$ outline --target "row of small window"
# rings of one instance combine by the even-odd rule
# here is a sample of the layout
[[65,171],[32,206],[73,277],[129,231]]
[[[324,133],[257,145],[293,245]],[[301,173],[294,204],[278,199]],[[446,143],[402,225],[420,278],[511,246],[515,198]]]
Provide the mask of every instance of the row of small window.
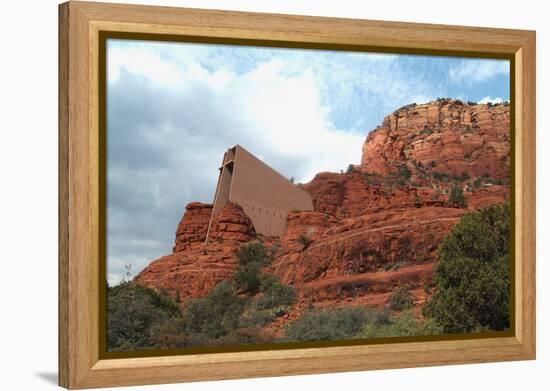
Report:
[[[262,208],[258,208],[257,212],[256,209],[253,205],[252,210],[252,212],[256,212],[261,215],[262,213]],[[266,215],[270,215],[270,212],[267,210],[265,210],[264,213]],[[276,216],[276,212],[274,210],[272,213],[273,216]],[[280,217],[282,220],[283,216],[281,213],[279,217]]]

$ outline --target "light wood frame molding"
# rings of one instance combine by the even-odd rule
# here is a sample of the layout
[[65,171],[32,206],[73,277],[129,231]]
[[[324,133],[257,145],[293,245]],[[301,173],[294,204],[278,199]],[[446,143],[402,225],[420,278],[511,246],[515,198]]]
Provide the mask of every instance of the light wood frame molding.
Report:
[[[535,32],[531,31],[283,15],[98,3],[72,1],[59,5],[59,347],[59,385],[70,389],[270,376],[305,374],[530,359],[535,359],[535,58]],[[98,176],[104,162],[99,162],[98,43],[99,31],[134,32],[180,36],[264,40],[290,44],[348,45],[423,53],[442,51],[508,55],[516,62],[511,74],[515,93],[511,116],[515,130],[514,168],[515,232],[515,330],[508,337],[309,348],[154,357],[99,359],[99,316],[98,294],[100,284],[98,264],[99,220]]]

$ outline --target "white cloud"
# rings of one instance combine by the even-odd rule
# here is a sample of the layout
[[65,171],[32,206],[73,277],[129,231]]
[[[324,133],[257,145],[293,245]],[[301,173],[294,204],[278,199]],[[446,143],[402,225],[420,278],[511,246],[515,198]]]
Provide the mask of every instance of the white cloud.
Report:
[[469,59],[465,60],[461,60],[457,65],[450,68],[449,71],[449,77],[453,83],[471,83],[484,81],[500,75],[505,75],[509,74],[509,62],[505,60],[474,60]]
[[504,100],[500,97],[494,97],[486,96],[477,102],[480,104],[494,103],[493,104],[504,102],[502,101]]

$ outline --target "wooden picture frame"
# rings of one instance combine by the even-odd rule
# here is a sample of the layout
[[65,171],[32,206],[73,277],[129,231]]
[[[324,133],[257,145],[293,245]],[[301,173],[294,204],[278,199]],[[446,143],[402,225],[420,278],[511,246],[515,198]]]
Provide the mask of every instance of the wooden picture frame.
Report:
[[[82,2],[70,2],[59,5],[59,384],[69,389],[182,382],[191,381],[304,374],[531,359],[535,359],[535,32],[531,31],[282,15]],[[467,56],[488,56],[501,55],[513,61],[511,76],[514,95],[511,116],[515,137],[513,156],[515,185],[512,190],[515,210],[514,241],[515,268],[514,273],[515,304],[513,308],[514,329],[505,337],[382,343],[377,344],[303,348],[131,358],[101,358],[99,341],[102,335],[98,326],[101,318],[99,302],[102,280],[98,259],[102,256],[100,231],[102,202],[100,176],[105,169],[105,162],[100,159],[100,122],[105,113],[100,110],[99,90],[100,34],[105,31],[125,33],[157,34],[172,38],[191,36],[196,40],[247,40],[255,44],[287,47],[345,47],[358,50],[431,54],[452,53]]]

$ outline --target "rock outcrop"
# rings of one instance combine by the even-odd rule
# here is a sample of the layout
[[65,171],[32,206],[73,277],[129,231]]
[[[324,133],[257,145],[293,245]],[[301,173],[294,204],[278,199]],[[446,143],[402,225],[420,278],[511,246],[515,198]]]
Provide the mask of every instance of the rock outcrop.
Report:
[[509,105],[466,104],[458,100],[440,99],[441,100],[419,105],[413,104],[400,108],[385,118],[381,126],[370,132],[364,145],[361,166],[362,170],[369,173],[383,175],[398,173],[400,168],[405,166],[415,174],[419,165],[439,173],[454,175],[467,174],[471,176],[481,176],[488,174],[492,178],[508,178],[510,135],[509,128],[510,118]]
[[[251,221],[239,206],[233,203],[229,203],[219,211],[211,227],[211,239],[206,246],[204,242],[206,236],[210,215],[206,216],[207,212],[213,210],[210,204],[191,203],[186,206],[186,211],[178,227],[176,235],[176,243],[173,253],[162,257],[152,262],[135,277],[134,281],[166,292],[175,298],[178,293],[181,299],[204,296],[220,281],[230,278],[237,264],[235,252],[243,243],[255,238],[255,232]],[[203,228],[197,227],[200,221],[204,222]]]
[[209,221],[212,213],[212,204],[206,204],[198,202],[193,202],[186,205],[185,212],[178,226],[176,233],[175,243],[173,248],[173,252],[179,252],[202,246],[206,238]]
[[[297,287],[299,301],[296,308],[301,308],[307,303],[318,305],[383,305],[395,287],[405,284],[411,288],[417,312],[428,296],[433,267],[437,259],[437,249],[443,238],[465,213],[493,204],[504,203],[509,197],[509,161],[510,139],[508,105],[473,105],[454,100],[444,99],[421,105],[411,105],[401,108],[385,118],[381,126],[369,133],[364,144],[361,164],[349,167],[345,173],[320,173],[309,183],[301,186],[312,195],[314,210],[293,212],[288,215],[286,232],[279,238],[260,238],[271,248],[276,248],[273,264],[267,268],[284,283]],[[210,231],[210,241],[204,245],[212,205],[191,202],[187,207],[176,233],[174,252],[151,263],[135,278],[138,282],[179,295],[183,299],[204,296],[221,280],[231,278],[237,263],[235,252],[242,244],[258,237],[251,221],[237,204],[228,203],[214,218]],[[467,205],[459,205],[450,199],[451,190],[457,188],[463,192]]]
[[218,213],[215,217],[211,226],[210,239],[211,241],[220,242],[230,241],[242,243],[254,239],[256,235],[252,221],[244,212],[240,206],[229,201]]

